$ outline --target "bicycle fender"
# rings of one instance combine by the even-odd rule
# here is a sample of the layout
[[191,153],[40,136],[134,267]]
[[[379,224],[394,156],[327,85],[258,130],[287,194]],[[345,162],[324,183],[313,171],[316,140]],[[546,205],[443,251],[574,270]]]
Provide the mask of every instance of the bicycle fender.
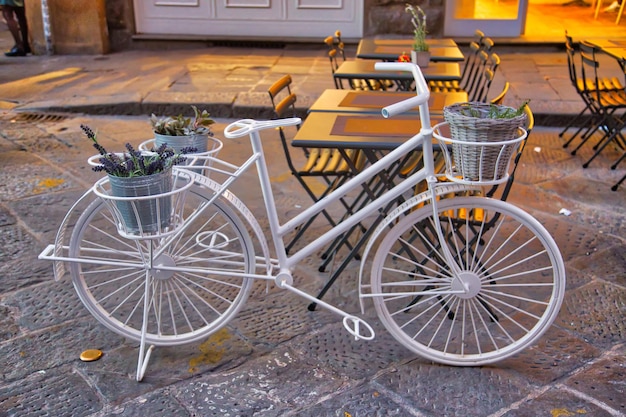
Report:
[[[60,225],[56,235],[54,244],[52,249],[47,248],[42,251],[38,257],[40,259],[44,259],[51,258],[53,261],[54,280],[59,282],[66,272],[65,261],[54,260],[63,257],[63,251],[69,247],[69,241],[65,244],[66,239],[69,239],[67,232],[68,226],[76,216],[80,216],[80,211],[78,208],[87,197],[93,197],[92,199],[87,201],[87,205],[98,198],[93,192],[93,186],[83,194],[71,207],[66,214]],[[46,254],[51,251],[53,253],[52,257]]]
[[[363,284],[364,267],[370,251],[380,236],[383,235],[385,230],[401,216],[415,207],[431,199],[431,191],[427,190],[410,198],[390,212],[380,223],[373,232],[364,250],[361,260],[358,283],[359,293],[359,300],[362,314],[365,313],[364,299],[363,294],[367,294],[370,288],[369,284]],[[466,191],[474,191],[481,190],[481,187],[456,183],[445,183],[436,185],[434,189],[436,196]]]
[[[235,209],[248,224],[253,231],[255,235],[263,253],[263,262],[268,275],[271,275],[273,268],[270,256],[269,245],[260,225],[253,214],[239,198],[229,190],[224,190],[221,195]],[[221,184],[203,175],[195,174],[194,181],[202,185],[215,192],[220,192]],[[259,256],[257,256],[257,262],[260,261]]]

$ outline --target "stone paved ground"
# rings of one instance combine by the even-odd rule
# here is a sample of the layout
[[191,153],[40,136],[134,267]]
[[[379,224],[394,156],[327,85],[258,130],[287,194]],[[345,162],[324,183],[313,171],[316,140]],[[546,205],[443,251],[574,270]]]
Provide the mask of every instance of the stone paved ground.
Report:
[[[365,315],[377,330],[377,338],[369,343],[353,341],[333,314],[323,311],[308,312],[305,301],[274,287],[256,286],[248,304],[232,323],[200,343],[156,349],[143,382],[134,382],[138,345],[111,333],[91,317],[76,295],[69,278],[54,282],[51,264],[36,257],[54,238],[58,225],[71,204],[99,177],[85,166],[85,158],[93,153],[77,127],[84,122],[97,129],[105,143],[113,146],[151,136],[145,117],[102,117],[77,115],[56,120],[22,121],[11,111],[0,117],[0,416],[252,416],[566,416],[626,416],[626,327],[623,318],[626,311],[626,191],[611,192],[609,188],[621,173],[605,169],[618,153],[612,149],[584,171],[580,163],[591,151],[584,147],[581,155],[572,156],[563,149],[555,128],[535,128],[525,152],[510,200],[535,215],[553,235],[565,258],[568,281],[565,300],[556,322],[536,346],[492,366],[462,368],[437,365],[413,355],[397,343],[377,322],[372,308]],[[305,195],[291,179],[279,153],[270,153],[273,182],[282,212],[287,216],[308,202]],[[354,313],[358,312],[356,283],[358,263],[353,262],[327,296],[327,300]],[[315,294],[328,274],[318,272],[319,259],[307,259],[295,272],[296,283]],[[238,183],[233,191],[242,196],[263,226],[261,201],[252,180]],[[239,162],[250,149],[245,140],[227,141],[221,157]],[[86,348],[102,349],[104,356],[97,362],[81,363],[78,355]],[[216,131],[220,133],[228,120],[220,119]],[[558,214],[563,207],[571,211],[570,217]]]

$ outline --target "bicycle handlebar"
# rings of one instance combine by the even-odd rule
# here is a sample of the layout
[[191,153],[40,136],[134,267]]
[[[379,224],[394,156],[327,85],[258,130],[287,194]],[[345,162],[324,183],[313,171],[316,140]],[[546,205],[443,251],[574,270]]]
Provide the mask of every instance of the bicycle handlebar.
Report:
[[258,121],[253,119],[245,119],[239,120],[230,124],[225,128],[224,133],[225,137],[230,139],[244,136],[256,131],[263,130],[271,128],[297,125],[301,123],[301,118],[286,118],[284,119]]
[[430,97],[430,92],[427,84],[419,67],[413,63],[395,62],[379,62],[375,64],[375,69],[380,70],[413,72],[412,73],[416,83],[416,96],[385,107],[381,111],[383,117],[388,118],[407,111],[414,107],[427,103]]

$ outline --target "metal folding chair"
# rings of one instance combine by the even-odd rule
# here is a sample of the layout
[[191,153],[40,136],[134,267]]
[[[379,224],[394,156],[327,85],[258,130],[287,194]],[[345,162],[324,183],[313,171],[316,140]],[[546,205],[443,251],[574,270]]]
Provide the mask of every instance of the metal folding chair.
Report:
[[[589,101],[590,109],[595,116],[596,124],[591,128],[590,132],[602,131],[602,138],[593,146],[594,154],[582,165],[585,169],[609,144],[613,144],[622,150],[626,149],[626,139],[621,131],[626,124],[626,92],[622,89],[612,89],[603,84],[603,79],[599,74],[600,63],[597,59],[596,55],[601,52],[597,47],[585,42],[580,43],[581,68],[583,92]],[[592,134],[588,134],[572,152],[572,156],[585,144]]]
[[[292,148],[288,142],[284,130],[280,127],[278,130],[282,146],[290,171],[313,201],[317,201],[324,197],[354,174],[343,156],[337,149],[304,149],[306,161],[300,168],[296,167],[291,153]],[[271,85],[268,91],[276,118],[296,117],[296,107],[297,95],[291,91],[292,79],[290,75],[285,75]],[[301,227],[293,238],[286,246],[288,252],[317,217],[313,216],[306,224]],[[354,165],[361,168],[366,160],[359,151],[350,149],[347,153]],[[306,181],[306,177],[315,177],[321,179],[326,186],[321,193],[314,190]],[[334,228],[337,223],[327,211],[320,212]],[[347,212],[351,211],[351,206],[345,199],[340,200]]]

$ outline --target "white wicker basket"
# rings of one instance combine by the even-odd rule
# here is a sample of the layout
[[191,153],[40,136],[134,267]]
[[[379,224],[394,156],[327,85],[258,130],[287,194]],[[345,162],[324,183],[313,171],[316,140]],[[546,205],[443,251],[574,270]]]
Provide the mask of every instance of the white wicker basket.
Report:
[[479,141],[472,142],[464,140],[452,139],[448,122],[438,124],[434,127],[433,136],[438,140],[444,156],[446,167],[446,176],[450,181],[468,184],[475,184],[479,183],[485,185],[502,183],[508,179],[511,162],[527,136],[526,130],[522,128],[517,128],[515,138],[507,140],[483,142]]

